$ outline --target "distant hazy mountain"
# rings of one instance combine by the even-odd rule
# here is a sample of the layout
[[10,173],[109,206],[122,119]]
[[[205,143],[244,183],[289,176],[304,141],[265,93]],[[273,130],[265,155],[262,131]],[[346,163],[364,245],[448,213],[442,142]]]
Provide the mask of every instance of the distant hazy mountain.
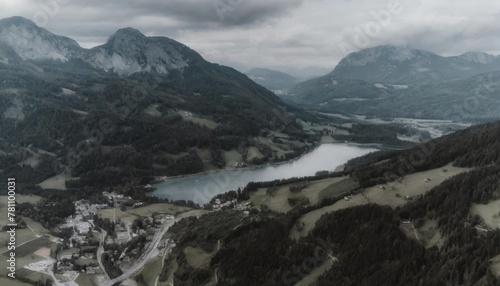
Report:
[[315,66],[308,66],[310,67],[305,67],[297,69],[290,68],[286,69],[286,72],[291,75],[302,80],[307,80],[325,75],[332,71],[330,70],[332,69],[323,68]]
[[[500,57],[482,53],[470,52],[459,56],[443,57],[426,51],[390,46],[381,46],[364,50],[350,54],[339,63],[332,72],[324,76],[297,84],[289,92],[293,101],[323,111],[346,112],[387,117],[401,116],[439,118],[451,118],[449,107],[455,104],[468,111],[459,112],[462,119],[499,117],[500,111],[500,93],[496,79],[500,70]],[[477,92],[489,95],[481,97],[481,105],[473,108],[463,107],[467,101],[471,102]]]
[[470,52],[459,56],[443,57],[427,51],[391,46],[379,46],[350,54],[341,61],[329,75],[340,78],[345,78],[362,80],[373,82],[407,85],[426,83],[445,80],[454,80],[467,78],[482,73],[500,70],[500,57],[495,56],[482,53],[474,53]]
[[292,76],[286,73],[274,70],[262,68],[255,68],[245,73],[248,77],[257,83],[279,94],[286,92],[297,83],[301,80]]

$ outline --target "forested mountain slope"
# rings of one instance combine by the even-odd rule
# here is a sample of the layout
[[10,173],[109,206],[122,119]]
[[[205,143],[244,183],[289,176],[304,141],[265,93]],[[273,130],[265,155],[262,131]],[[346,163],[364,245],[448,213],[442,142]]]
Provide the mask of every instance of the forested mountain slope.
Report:
[[[391,207],[380,204],[366,204],[326,213],[318,220],[310,233],[299,240],[292,240],[287,233],[296,225],[297,219],[305,213],[335,202],[323,202],[318,206],[298,207],[287,213],[280,213],[264,209],[253,209],[248,216],[236,211],[215,212],[200,218],[182,221],[172,228],[177,245],[174,256],[166,259],[164,272],[174,263],[179,263],[174,278],[175,285],[207,285],[217,275],[218,285],[500,285],[498,265],[489,260],[500,255],[500,226],[486,227],[484,220],[471,211],[473,205],[481,205],[500,200],[500,121],[464,130],[406,151],[376,153],[351,161],[346,173],[355,178],[365,187],[406,176],[413,173],[442,167],[453,161],[460,166],[469,166],[475,169],[450,178],[426,193],[416,197],[399,207]],[[211,254],[209,267],[197,269],[190,266],[182,249],[188,247],[198,247]],[[425,225],[436,225],[435,233],[442,239],[442,244],[428,246],[420,236]],[[221,219],[230,222],[226,227],[215,227]],[[256,191],[256,185],[249,186],[242,193]],[[354,192],[363,194],[363,187]],[[277,186],[280,181],[266,185]],[[341,195],[337,200],[345,200]],[[409,227],[412,231],[403,231]]]
[[[71,182],[73,187],[122,185],[132,182],[143,184],[152,180],[153,176],[168,176],[194,173],[242,164],[259,164],[269,161],[277,161],[296,156],[314,144],[312,139],[294,119],[299,115],[309,116],[298,109],[287,107],[277,96],[234,69],[205,61],[198,53],[184,45],[166,37],[147,37],[138,31],[130,28],[122,29],[110,37],[106,43],[92,49],[84,49],[71,39],[55,35],[24,18],[14,17],[0,21],[0,163],[1,177],[16,175],[20,184],[37,184],[58,174],[63,174],[65,178],[80,178]],[[281,153],[273,153],[274,146],[259,143],[256,138],[269,135],[277,131],[283,138],[278,149]],[[242,158],[232,161],[225,153],[236,150]],[[246,157],[250,147],[257,148],[259,157]]]
[[337,113],[366,115],[387,118],[401,117],[455,120],[459,121],[490,120],[498,119],[500,112],[500,88],[499,84],[500,68],[500,57],[481,53],[468,53],[458,56],[444,57],[425,51],[393,46],[380,46],[349,54],[338,64],[332,72],[324,76],[299,83],[290,90],[287,99],[320,111]]

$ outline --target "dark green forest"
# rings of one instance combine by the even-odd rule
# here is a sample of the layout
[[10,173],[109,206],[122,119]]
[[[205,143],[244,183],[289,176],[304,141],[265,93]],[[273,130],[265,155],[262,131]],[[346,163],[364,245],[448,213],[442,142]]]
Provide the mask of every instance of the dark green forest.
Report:
[[[371,204],[346,209],[323,215],[309,234],[297,241],[291,240],[288,235],[297,218],[315,208],[295,209],[287,214],[277,213],[267,210],[252,210],[248,217],[237,211],[227,211],[212,213],[197,219],[182,220],[173,227],[173,238],[179,243],[171,256],[166,259],[164,272],[175,258],[180,269],[175,275],[175,285],[203,285],[212,279],[215,271],[219,279],[217,285],[294,285],[321,265],[328,264],[328,269],[311,285],[500,285],[500,280],[491,272],[489,260],[500,254],[500,229],[483,230],[480,225],[483,219],[470,213],[472,204],[483,204],[500,199],[500,168],[498,162],[500,123],[492,123],[476,127],[444,137],[407,151],[388,151],[376,153],[351,161],[345,174],[349,174],[366,186],[374,185],[368,172],[374,176],[378,184],[387,178],[383,175],[390,171],[399,176],[443,166],[451,162],[458,166],[476,167],[471,171],[454,176],[403,206],[395,208]],[[436,222],[445,243],[440,247],[434,246],[427,248],[419,241],[404,234],[400,226],[408,221],[418,227],[431,220]],[[216,248],[220,240],[221,248],[211,260],[209,269],[195,269],[189,266],[182,251],[186,246],[199,247],[210,253]],[[239,191],[244,198],[259,187],[281,184],[277,181],[269,183],[252,183],[244,189]],[[398,169],[403,159],[411,160],[413,168],[402,172]],[[423,152],[428,149],[429,154],[420,161],[414,160],[415,152]],[[316,208],[334,203],[339,198],[320,203]],[[237,195],[229,193],[220,198],[230,198]],[[280,183],[300,182],[300,178]]]

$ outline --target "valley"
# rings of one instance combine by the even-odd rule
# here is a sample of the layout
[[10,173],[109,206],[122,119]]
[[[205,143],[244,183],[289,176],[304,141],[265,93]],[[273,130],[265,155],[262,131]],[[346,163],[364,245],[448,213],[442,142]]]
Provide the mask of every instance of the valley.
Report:
[[[201,53],[175,40],[130,28],[117,29],[105,41],[86,48],[70,38],[57,35],[26,18],[13,17],[0,20],[0,181],[15,178],[16,263],[17,285],[99,286],[104,285],[160,286],[275,285],[479,285],[497,286],[500,282],[500,92],[500,56],[471,51],[457,56],[443,56],[424,50],[388,45],[367,48],[347,54],[328,74],[312,78],[265,68],[254,68],[243,73],[232,67],[210,62]],[[2,257],[9,257],[7,231],[0,233]],[[10,212],[5,188],[0,191],[0,212]],[[0,284],[4,283],[9,271],[6,259],[0,262]],[[2,215],[0,224],[6,231],[10,221]]]

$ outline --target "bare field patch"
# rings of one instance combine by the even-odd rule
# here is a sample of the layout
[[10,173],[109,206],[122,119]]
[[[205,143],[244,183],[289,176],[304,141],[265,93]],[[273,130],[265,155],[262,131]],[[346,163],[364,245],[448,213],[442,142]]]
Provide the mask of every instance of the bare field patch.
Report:
[[478,215],[483,219],[486,224],[492,228],[500,228],[500,200],[496,200],[489,203],[485,205],[481,204],[473,204],[471,208],[471,212]]

